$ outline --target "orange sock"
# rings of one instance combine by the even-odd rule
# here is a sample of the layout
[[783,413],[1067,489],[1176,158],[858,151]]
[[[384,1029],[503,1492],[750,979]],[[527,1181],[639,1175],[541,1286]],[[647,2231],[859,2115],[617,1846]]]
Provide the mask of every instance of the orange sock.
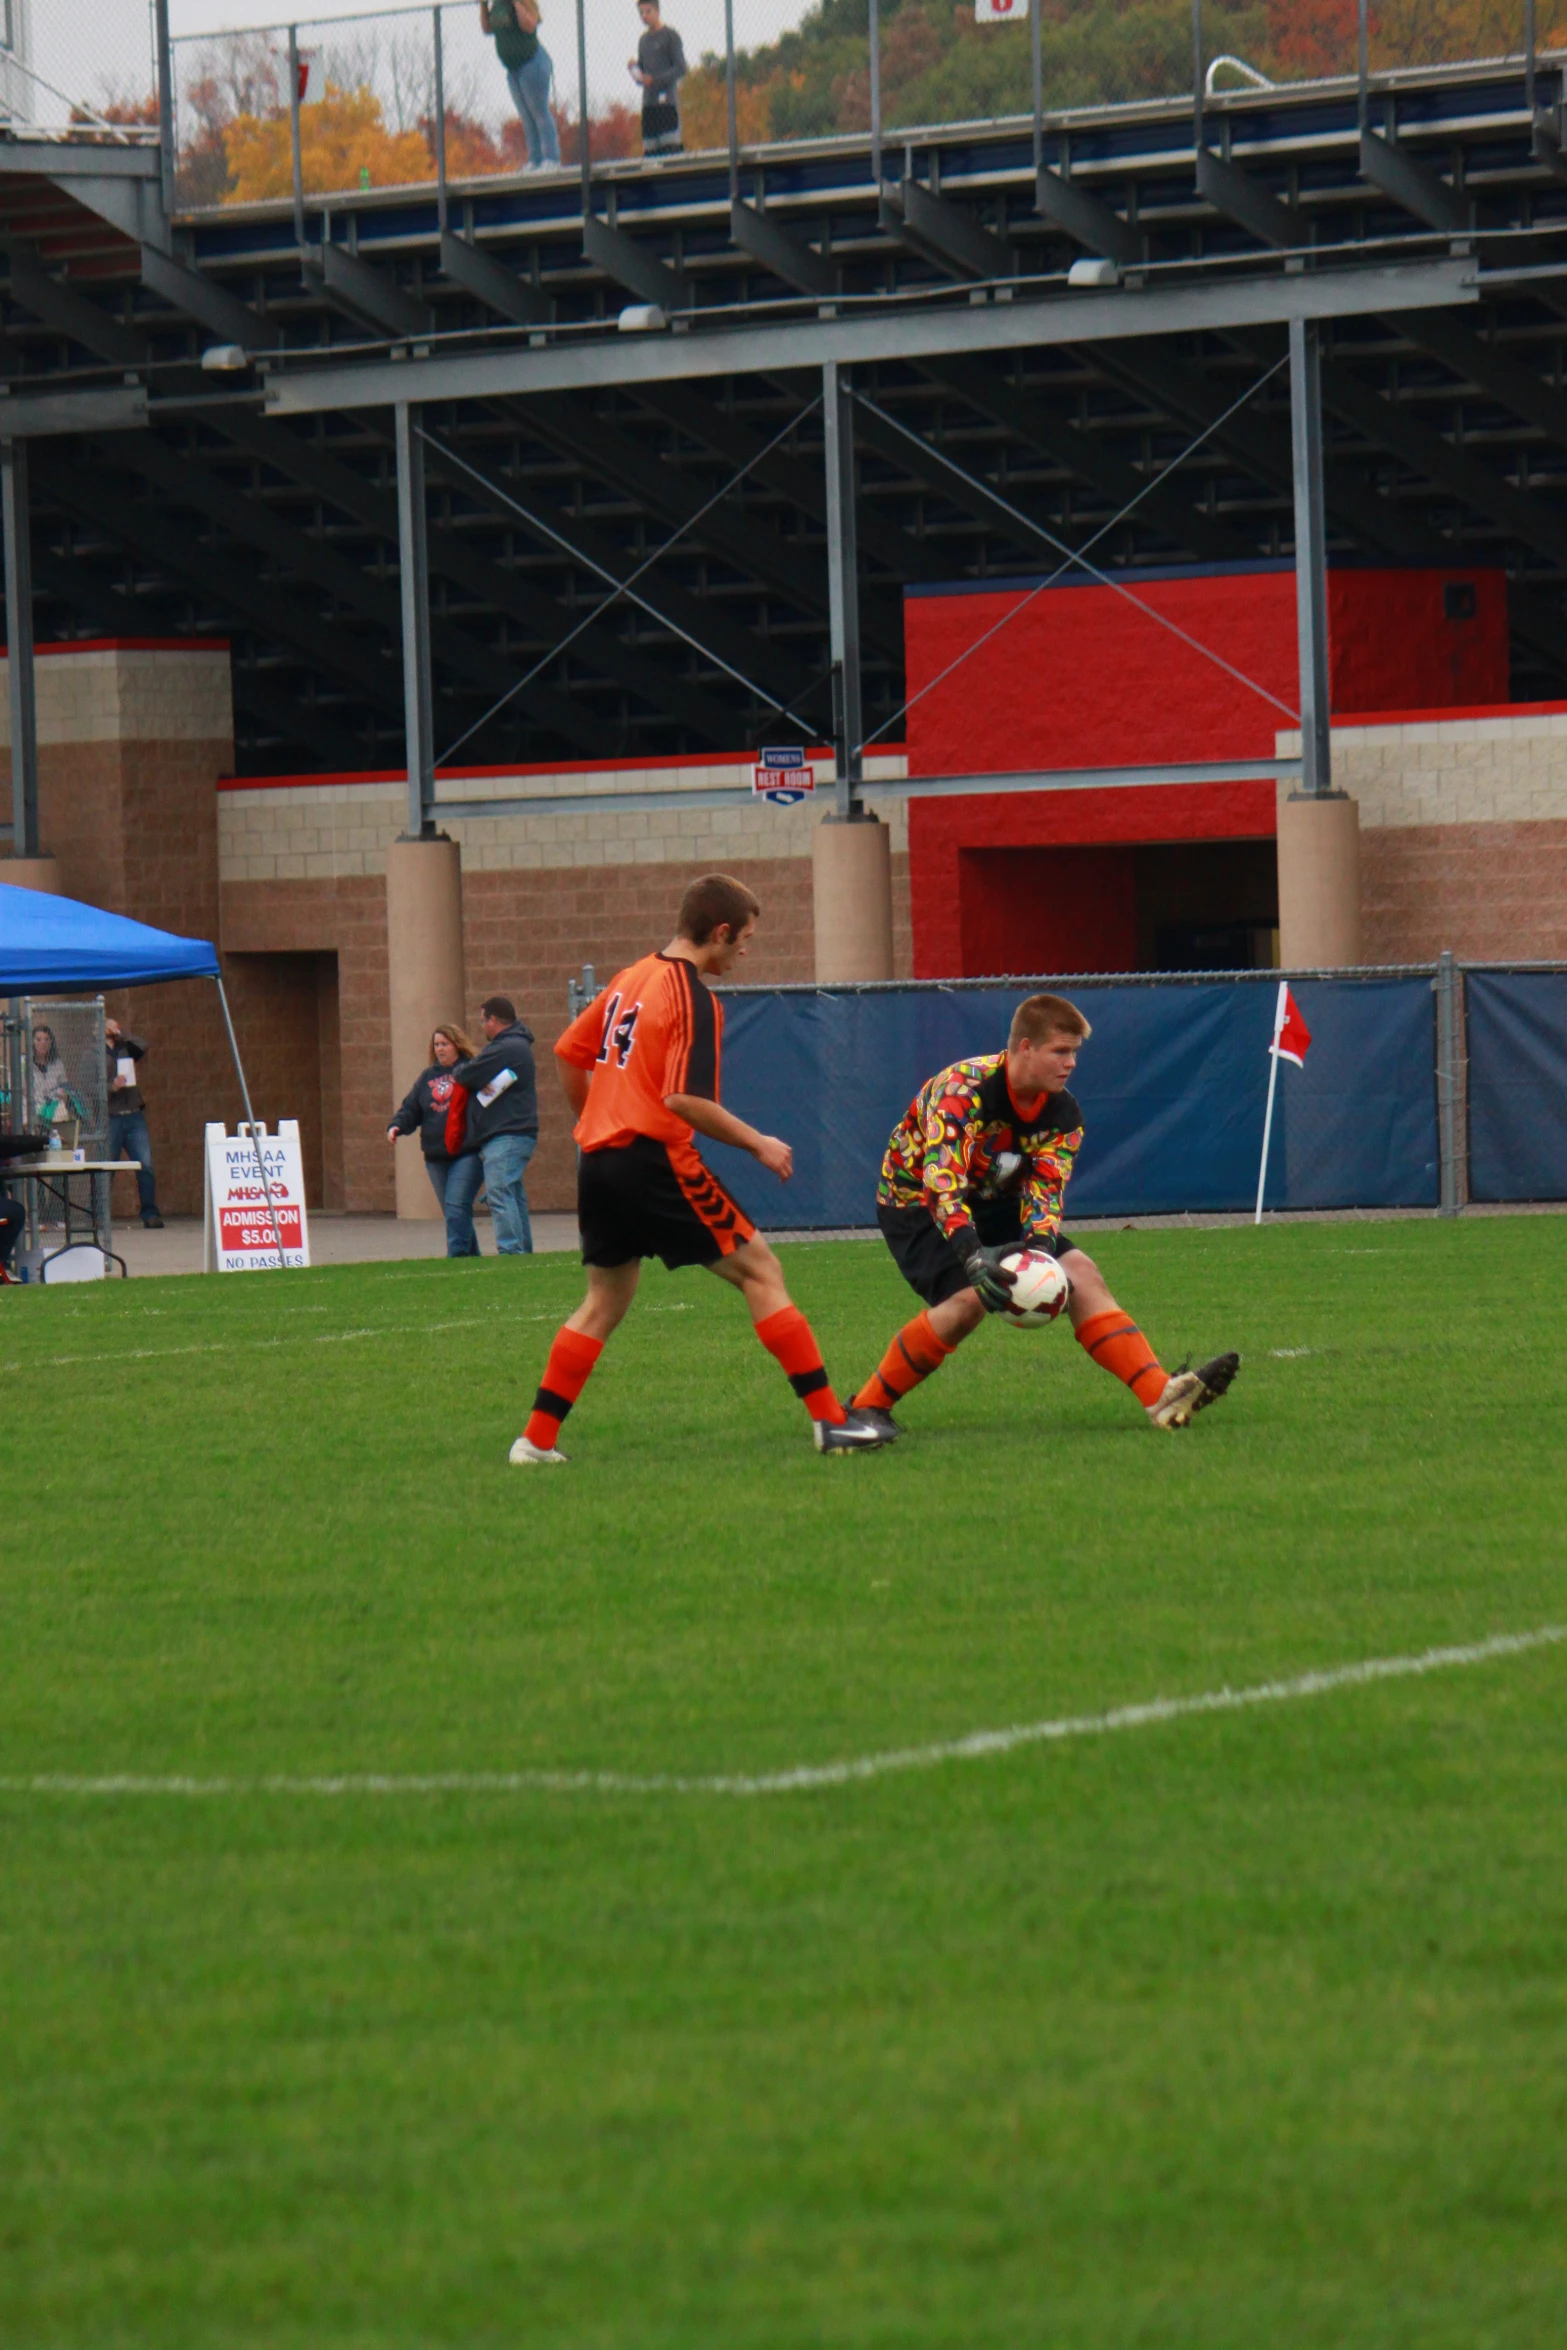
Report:
[[832,1392],[818,1347],[805,1316],[791,1303],[755,1325],[757,1337],[780,1364],[812,1419],[840,1425],[845,1417],[843,1406]]
[[936,1370],[954,1349],[937,1334],[927,1313],[923,1311],[896,1334],[877,1371],[853,1399],[856,1406],[888,1411]]
[[1075,1335],[1092,1359],[1125,1383],[1145,1407],[1159,1399],[1167,1376],[1138,1326],[1118,1308],[1092,1317],[1078,1327]]
[[553,1448],[562,1422],[575,1404],[603,1349],[603,1342],[562,1327],[553,1343],[525,1432],[527,1440],[543,1451]]

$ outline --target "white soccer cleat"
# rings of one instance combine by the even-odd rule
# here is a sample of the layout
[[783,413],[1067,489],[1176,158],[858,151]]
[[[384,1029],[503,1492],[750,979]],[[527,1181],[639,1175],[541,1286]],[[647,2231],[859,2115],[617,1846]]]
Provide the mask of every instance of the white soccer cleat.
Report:
[[566,1465],[569,1457],[555,1447],[546,1449],[535,1446],[524,1434],[516,1439],[510,1450],[508,1458],[511,1465]]
[[1159,1399],[1145,1410],[1153,1426],[1174,1430],[1188,1426],[1192,1416],[1220,1399],[1232,1383],[1240,1366],[1239,1354],[1230,1351],[1193,1370],[1183,1370],[1169,1377]]
[[1159,1398],[1145,1408],[1148,1419],[1154,1427],[1170,1430],[1184,1428],[1189,1424],[1199,1397],[1203,1392],[1203,1383],[1195,1371],[1184,1371],[1168,1377]]

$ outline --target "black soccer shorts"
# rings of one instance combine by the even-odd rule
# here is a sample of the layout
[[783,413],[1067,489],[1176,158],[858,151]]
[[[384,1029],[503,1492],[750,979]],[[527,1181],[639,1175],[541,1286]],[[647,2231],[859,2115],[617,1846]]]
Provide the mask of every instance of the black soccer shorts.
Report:
[[677,1166],[665,1144],[641,1135],[628,1144],[581,1153],[578,1170],[578,1207],[583,1263],[608,1269],[656,1254],[669,1269],[715,1263],[755,1236],[755,1227],[715,1177],[693,1155],[688,1167]]
[[[927,1307],[936,1306],[972,1285],[960,1259],[927,1208],[878,1205],[878,1223],[900,1272]],[[980,1240],[987,1246],[1006,1248],[1025,1246],[1017,1202],[1004,1199],[974,1202],[973,1219]],[[1053,1241],[1028,1243],[1059,1259],[1078,1244],[1063,1230]]]

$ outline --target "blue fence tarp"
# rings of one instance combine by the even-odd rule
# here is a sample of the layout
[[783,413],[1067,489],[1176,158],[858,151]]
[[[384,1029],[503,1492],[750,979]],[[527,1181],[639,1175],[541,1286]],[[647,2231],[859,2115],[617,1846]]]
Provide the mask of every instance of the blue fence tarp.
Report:
[[1497,1202],[1567,1198],[1567,974],[1473,972],[1466,977],[1467,1046],[1469,1065],[1469,1180],[1472,1199]]
[[[784,1187],[743,1154],[704,1144],[704,1154],[751,1215],[772,1230],[872,1224],[876,1179],[888,1135],[925,1079],[953,1060],[1000,1047],[1022,988],[954,990],[932,985],[878,993],[761,991],[726,995],[723,1098],[739,1116],[793,1144],[796,1174]],[[1192,984],[1078,986],[1072,991],[1095,1026],[1072,1086],[1084,1110],[1086,1137],[1069,1193],[1068,1216],[1245,1209],[1255,1201],[1275,996],[1272,982],[1215,981]],[[1294,983],[1313,1041],[1303,1069],[1281,1065],[1267,1200],[1271,1207],[1435,1205],[1439,1193],[1432,984],[1429,978]]]

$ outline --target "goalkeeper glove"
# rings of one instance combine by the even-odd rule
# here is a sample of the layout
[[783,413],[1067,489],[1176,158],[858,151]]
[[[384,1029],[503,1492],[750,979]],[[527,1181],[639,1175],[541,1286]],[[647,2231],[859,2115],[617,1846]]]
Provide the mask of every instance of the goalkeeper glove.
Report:
[[986,1311],[992,1313],[1005,1310],[1010,1302],[1010,1292],[1015,1284],[1017,1274],[1002,1264],[1002,1250],[988,1247],[975,1240],[963,1254],[961,1261],[970,1282]]

